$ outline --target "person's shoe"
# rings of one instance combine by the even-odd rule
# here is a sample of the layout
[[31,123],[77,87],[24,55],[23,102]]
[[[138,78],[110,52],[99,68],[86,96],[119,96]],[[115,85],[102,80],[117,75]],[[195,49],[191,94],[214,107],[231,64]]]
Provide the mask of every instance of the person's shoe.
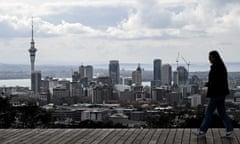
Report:
[[193,134],[199,137],[203,137],[207,134],[203,131],[199,131],[201,130],[194,132]]
[[228,131],[230,132],[225,132],[227,133],[223,136],[220,137],[222,138],[232,138],[234,134],[233,131]]
[[229,131],[228,133],[227,131],[224,137],[231,138],[233,137],[233,131]]

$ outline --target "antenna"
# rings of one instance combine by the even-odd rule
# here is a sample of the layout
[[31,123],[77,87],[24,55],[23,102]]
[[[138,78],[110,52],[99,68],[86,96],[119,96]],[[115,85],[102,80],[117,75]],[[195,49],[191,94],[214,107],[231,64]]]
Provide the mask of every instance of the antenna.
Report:
[[32,19],[32,43],[34,41],[33,38],[33,16]]
[[177,58],[176,59],[177,67],[178,69],[179,59],[180,53],[178,52]]

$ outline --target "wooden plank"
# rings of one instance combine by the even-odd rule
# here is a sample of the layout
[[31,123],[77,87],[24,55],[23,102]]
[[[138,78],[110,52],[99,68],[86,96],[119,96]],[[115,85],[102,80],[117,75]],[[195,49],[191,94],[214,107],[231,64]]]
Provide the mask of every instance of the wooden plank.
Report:
[[102,141],[101,140],[99,144],[103,144],[110,143],[108,142],[112,140],[110,139],[113,139],[120,131],[120,129],[113,129],[113,130],[108,136],[107,134],[107,138],[106,136]]
[[220,131],[216,128],[212,129],[212,130],[214,142],[216,144],[222,144],[222,142],[219,132]]
[[205,136],[203,137],[198,137],[197,139],[197,143],[200,144],[207,144],[207,137]]
[[176,131],[178,130],[174,129],[170,129],[170,132],[169,133],[166,141],[165,144],[173,144],[174,142],[175,137],[176,135]]
[[128,129],[125,133],[116,143],[117,144],[123,144],[130,136],[131,138],[131,136],[135,130],[133,129]]
[[91,131],[89,134],[81,138],[83,139],[80,140],[76,142],[78,143],[82,143],[87,144],[85,143],[90,143],[96,139],[96,137],[97,137],[103,133],[104,132],[103,129],[90,129]]
[[[70,141],[76,137],[85,130],[83,128],[82,130],[76,129],[71,129],[71,131],[69,132],[63,137],[56,141],[57,143],[58,144],[70,144]],[[78,133],[79,132],[81,133]]]
[[116,134],[108,143],[111,144],[116,144],[118,140],[122,139],[120,138],[124,136],[127,131],[127,129],[118,129],[121,130],[117,133]]
[[23,132],[23,129],[0,129],[1,133],[0,137],[1,135],[1,137],[5,137],[9,136],[14,135],[20,131],[18,130],[22,130]]
[[57,139],[56,136],[54,142],[52,139],[48,141],[50,142],[51,140],[51,144],[59,144],[64,142],[65,140],[66,142],[66,139],[72,138],[72,134],[73,136],[76,132],[76,130],[74,129],[61,129],[63,130],[61,135],[60,133],[61,136],[57,136],[59,137]]
[[38,137],[34,140],[34,144],[44,144],[51,138],[55,135],[59,133],[59,131],[58,133],[59,129],[47,129],[45,133],[42,133],[44,134],[40,137]]
[[43,138],[41,139],[37,138],[36,144],[50,144],[50,140],[51,141],[55,139],[58,138],[59,135],[62,135],[62,131],[63,133],[62,129],[54,129],[55,131],[47,135],[45,134]]
[[[235,136],[234,134],[232,138],[230,138],[222,137],[222,143],[225,144],[239,144],[236,137]],[[225,129],[219,129],[220,134],[221,136],[225,136],[226,132]]]
[[[77,143],[77,141],[78,141],[84,137],[85,136],[87,135],[92,131],[88,129],[78,129],[74,135],[70,137],[72,138],[68,140],[66,144],[73,144]],[[65,144],[66,143],[63,143],[61,144]]]
[[7,133],[3,135],[4,139],[4,142],[6,142],[12,139],[21,135],[23,134],[21,133],[23,133],[27,130],[25,129],[18,129],[12,130],[14,129],[9,129],[9,131],[4,131]]
[[47,143],[56,144],[76,144],[74,143],[98,144],[103,143],[101,144],[110,143],[121,144],[125,143],[128,144],[132,143],[153,144],[159,143],[164,144],[200,144],[240,144],[240,129],[234,129],[234,134],[233,138],[220,138],[225,135],[225,129],[221,128],[208,129],[210,130],[206,133],[206,138],[199,138],[192,134],[192,131],[196,131],[193,129],[0,129],[0,144],[43,144]]
[[140,131],[139,135],[137,135],[137,136],[133,142],[131,143],[135,144],[138,144],[142,142],[140,141],[142,141],[149,130],[150,129],[141,129],[141,133]]
[[[158,129],[149,129],[149,130],[142,141],[141,140],[141,144],[151,143],[150,142],[151,138],[153,137],[157,130]],[[154,141],[157,142],[157,140]]]
[[113,129],[113,131],[106,137],[101,141],[100,142],[99,144],[103,144],[108,143],[111,139],[115,138],[113,137],[119,133],[119,129]]
[[54,139],[56,140],[51,143],[52,144],[58,144],[63,143],[66,139],[71,138],[72,138],[72,134],[73,136],[76,131],[73,130],[75,129],[64,129],[64,130],[63,134],[65,134],[57,139]]
[[206,138],[205,139],[207,144],[214,144],[213,133],[211,129],[210,128],[206,134]]
[[3,135],[3,133],[4,135],[3,130],[0,130],[1,131],[0,134],[0,143],[4,143],[2,142],[6,141],[6,139]]
[[33,137],[38,134],[39,134],[41,130],[39,129],[33,129],[29,134],[19,138],[17,141],[18,144],[23,144],[21,143],[26,144],[26,142],[24,141],[32,139],[32,137]]
[[102,137],[104,133],[107,133],[105,132],[109,130],[105,129],[96,129],[93,131],[96,131],[94,135],[93,135],[88,139],[86,139],[88,140],[82,143],[86,144],[91,144],[97,139]]
[[184,129],[183,133],[182,144],[190,144],[190,136],[191,130],[189,128],[185,128],[187,129]]
[[235,139],[239,142],[237,143],[240,144],[240,129],[239,128],[235,128],[234,131],[234,135]]
[[97,134],[98,131],[95,129],[89,129],[87,130],[91,132],[89,133],[88,134],[84,136],[75,143],[85,143],[85,142],[96,134]]
[[[149,144],[157,144],[159,138],[162,133],[162,129],[156,129],[154,132],[152,129],[153,134],[149,142]],[[142,144],[144,144],[143,141]]]
[[193,144],[197,144],[198,140],[198,138],[195,134],[194,136],[194,132],[196,132],[196,129],[191,129],[190,136],[190,143]]
[[65,137],[66,133],[70,132],[72,130],[70,129],[58,129],[58,131],[44,143],[49,144],[55,144],[57,140],[61,138],[61,137]]
[[160,137],[158,139],[157,143],[160,144],[165,144],[167,139],[170,132],[170,129],[162,129],[162,131]]
[[45,138],[46,136],[47,135],[54,132],[53,129],[41,129],[37,131],[39,132],[38,133],[34,133],[36,134],[31,137],[31,138],[23,140],[21,143],[28,144],[29,143],[33,144],[34,142],[34,144],[38,142],[40,138],[40,140],[41,140]]
[[99,143],[111,133],[112,133],[113,129],[105,129],[103,133],[101,133],[101,136],[94,140],[91,144],[98,144]]
[[185,130],[181,129],[177,129],[176,132],[176,134],[174,140],[174,144],[181,144],[182,143],[183,135],[183,131]]
[[17,134],[18,134],[22,133],[20,132],[24,130],[23,129],[0,129],[1,133],[0,138],[0,142],[1,144],[9,139],[11,139],[11,137],[13,137]]
[[19,131],[19,133],[17,133],[17,134],[7,138],[7,142],[6,140],[3,144],[6,144],[4,143],[9,144],[7,143],[11,144],[18,143],[18,140],[22,138],[23,136],[23,138],[32,132],[32,129],[26,129],[23,131]]
[[139,132],[140,134],[142,130],[140,129],[135,129],[131,136],[126,140],[125,144],[132,144],[132,143],[139,134]]

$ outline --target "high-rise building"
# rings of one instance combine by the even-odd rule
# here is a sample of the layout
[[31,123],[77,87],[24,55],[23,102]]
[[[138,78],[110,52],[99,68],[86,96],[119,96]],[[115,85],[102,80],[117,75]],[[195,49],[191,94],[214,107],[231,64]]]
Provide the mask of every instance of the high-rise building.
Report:
[[93,66],[89,65],[88,64],[85,68],[85,76],[89,79],[87,80],[92,81],[93,77]]
[[179,85],[183,85],[187,84],[188,78],[188,72],[186,68],[182,66],[178,66],[180,67],[177,67],[178,79],[178,81]]
[[32,23],[32,38],[30,44],[31,46],[29,50],[30,55],[31,69],[31,74],[35,69],[34,68],[35,58],[35,54],[37,50],[35,47],[35,44],[33,36],[33,20]]
[[76,82],[80,81],[80,76],[78,72],[76,70],[72,75],[72,82]]
[[136,70],[132,72],[132,83],[136,85],[139,85],[139,87],[142,83],[142,73],[141,69],[140,64],[139,64]]
[[105,85],[96,85],[98,86],[94,87],[93,92],[92,103],[95,104],[104,104],[102,103],[108,102],[112,100],[114,100],[112,96],[112,91],[113,91],[111,86]]
[[85,66],[81,65],[79,68],[79,70],[80,80],[86,78],[89,80],[87,81],[92,81],[93,77],[93,66],[89,65]]
[[50,103],[50,95],[49,86],[49,82],[48,78],[43,78],[45,79],[41,80],[40,95],[40,99],[39,97],[40,101],[40,105],[45,105],[49,103]]
[[109,66],[109,74],[111,81],[113,85],[115,84],[119,84],[120,78],[120,74],[119,61],[117,60],[111,60]]
[[97,79],[98,83],[105,85],[111,85],[111,81],[109,76],[105,75],[100,75],[100,77],[99,75]]
[[35,93],[40,93],[41,83],[41,72],[39,71],[33,71],[31,74],[31,90]]
[[153,62],[153,77],[152,86],[155,87],[159,87],[161,84],[161,63],[162,63],[161,59],[155,59]]
[[143,88],[143,86],[139,85],[135,85],[137,86],[132,86],[132,90],[134,99],[138,101],[139,100],[144,100],[145,98],[145,94]]
[[161,80],[161,62],[162,64],[161,59],[155,59],[154,62],[154,78],[152,79],[157,80]]
[[70,95],[73,99],[74,104],[75,103],[79,103],[81,100],[81,98],[83,94],[81,93],[83,93],[83,89],[80,82],[73,81],[75,82],[71,82]]
[[172,79],[172,69],[171,65],[167,64],[164,64],[162,67],[161,80],[163,81],[161,83],[164,85],[171,85]]
[[174,71],[173,74],[173,83],[175,86],[179,85],[179,77],[178,79],[179,75],[178,77],[178,71]]

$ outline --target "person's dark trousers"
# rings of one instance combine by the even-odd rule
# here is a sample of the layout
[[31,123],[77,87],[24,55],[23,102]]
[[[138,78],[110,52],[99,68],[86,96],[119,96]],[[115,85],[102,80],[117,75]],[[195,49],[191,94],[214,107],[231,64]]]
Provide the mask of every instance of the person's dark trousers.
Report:
[[206,111],[205,114],[204,118],[200,127],[200,131],[202,131],[206,133],[210,125],[212,118],[213,113],[217,107],[217,109],[218,113],[224,124],[226,128],[226,131],[229,132],[233,131],[233,128],[231,122],[226,113],[225,106],[225,96],[222,96],[218,97],[210,98],[210,100]]

